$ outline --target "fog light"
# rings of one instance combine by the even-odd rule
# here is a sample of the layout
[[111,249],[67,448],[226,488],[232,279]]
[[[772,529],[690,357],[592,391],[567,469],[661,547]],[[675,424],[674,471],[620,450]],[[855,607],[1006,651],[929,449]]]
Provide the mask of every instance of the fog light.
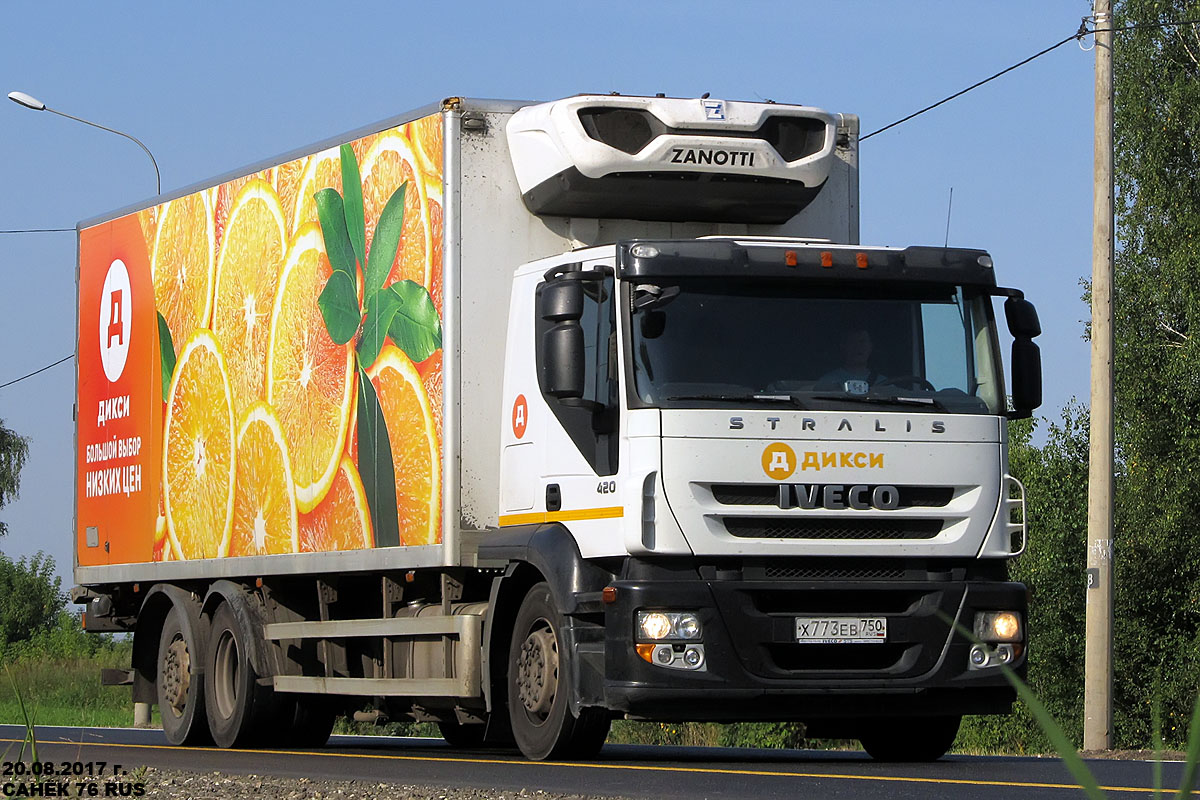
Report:
[[979,639],[986,642],[1016,642],[1023,641],[1023,628],[1020,613],[1004,610],[1003,612],[980,612],[975,615],[975,636]]
[[670,633],[672,627],[670,618],[665,614],[657,612],[650,613],[639,612],[639,625],[642,636],[648,639],[657,640],[665,639]]
[[674,654],[672,650],[669,646],[658,646],[655,651],[655,657],[658,662],[664,664],[670,664],[674,659]]
[[701,651],[696,648],[692,647],[686,650],[683,657],[686,664],[693,668],[698,667],[703,661],[703,655]]
[[982,667],[988,662],[988,655],[985,648],[979,645],[975,645],[970,652],[970,660],[973,665],[977,667]]

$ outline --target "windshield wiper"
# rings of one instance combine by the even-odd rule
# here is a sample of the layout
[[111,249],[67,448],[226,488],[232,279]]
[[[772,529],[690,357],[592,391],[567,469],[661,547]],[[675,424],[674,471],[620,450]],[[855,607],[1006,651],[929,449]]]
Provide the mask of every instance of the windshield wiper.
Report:
[[811,399],[824,400],[843,401],[857,403],[881,405],[905,405],[928,406],[941,411],[948,411],[943,403],[933,397],[862,395],[855,395],[845,394],[843,395],[813,395]]
[[685,401],[694,400],[751,403],[759,404],[772,403],[785,403],[799,409],[807,409],[806,405],[795,396],[788,394],[696,394],[694,395],[674,395],[666,397],[666,401]]

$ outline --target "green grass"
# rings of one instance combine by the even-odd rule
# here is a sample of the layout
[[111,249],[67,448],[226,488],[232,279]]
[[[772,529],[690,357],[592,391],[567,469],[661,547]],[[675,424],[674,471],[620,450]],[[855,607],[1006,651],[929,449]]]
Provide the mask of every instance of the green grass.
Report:
[[133,709],[130,686],[100,686],[100,671],[102,667],[129,668],[129,654],[126,647],[98,652],[88,657],[34,659],[24,658],[7,665],[13,681],[0,682],[0,723],[23,724],[20,702],[13,688],[14,683],[36,725],[124,727],[133,725]]

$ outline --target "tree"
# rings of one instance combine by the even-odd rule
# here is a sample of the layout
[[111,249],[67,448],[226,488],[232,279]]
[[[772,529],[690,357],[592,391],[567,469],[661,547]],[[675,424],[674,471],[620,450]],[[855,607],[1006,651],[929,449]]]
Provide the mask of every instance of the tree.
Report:
[[1168,22],[1200,18],[1200,3],[1186,0],[1122,0],[1116,10],[1115,27],[1139,26],[1118,35],[1114,46],[1116,215],[1119,246],[1114,279],[1115,381],[1115,420],[1118,452],[1114,542],[1115,628],[1114,732],[1118,747],[1147,746],[1152,706],[1161,704],[1168,742],[1179,745],[1200,680],[1200,344],[1200,170],[1200,26],[1162,26]]
[[0,654],[11,644],[28,640],[37,633],[51,629],[65,606],[66,599],[61,590],[61,581],[55,574],[54,560],[39,553],[33,556],[15,561],[0,553]]
[[[0,419],[0,509],[19,495],[20,474],[28,455],[28,440],[5,426]],[[7,525],[0,520],[0,536],[7,534]]]

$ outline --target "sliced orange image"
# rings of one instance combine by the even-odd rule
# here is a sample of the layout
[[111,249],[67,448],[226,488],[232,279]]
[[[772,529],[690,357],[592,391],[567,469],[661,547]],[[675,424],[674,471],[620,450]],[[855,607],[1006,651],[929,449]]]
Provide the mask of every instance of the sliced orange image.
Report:
[[290,231],[297,232],[307,223],[319,223],[316,202],[313,196],[323,188],[333,188],[340,192],[342,191],[340,148],[333,147],[309,157],[304,164],[299,180],[290,217]]
[[151,257],[151,265],[156,307],[168,323],[176,353],[195,328],[208,328],[212,308],[215,265],[215,246],[213,218],[207,192],[198,192],[170,201],[161,207],[158,217]]
[[228,556],[288,553],[298,551],[298,515],[287,445],[276,414],[268,404],[260,401],[249,408],[240,422],[237,438],[237,459],[233,518]]
[[374,547],[367,500],[357,468],[349,458],[343,458],[329,493],[312,512],[299,516],[299,551],[304,552],[347,551]]
[[406,133],[421,161],[422,170],[428,175],[440,181],[443,170],[443,118],[441,114],[433,114],[418,119],[406,124]]
[[138,211],[137,216],[147,248],[147,254],[151,253],[154,243],[159,214],[161,210],[162,206],[152,206],[152,207]]
[[440,318],[443,314],[443,244],[444,234],[443,211],[443,187],[440,181],[426,180],[426,188],[428,216],[431,238],[431,247],[429,261],[429,283],[427,287]]
[[429,288],[429,258],[432,248],[431,236],[424,184],[418,161],[407,138],[393,130],[379,135],[361,165],[366,234],[369,250],[381,213],[396,189],[407,182],[401,240],[389,275],[384,282],[384,287],[398,280],[409,279]]
[[214,336],[208,329],[198,329],[179,349],[178,361],[169,388],[164,437],[163,494],[168,537],[175,556],[184,559],[223,557],[228,550],[233,509],[235,450],[232,398],[223,356]]
[[443,352],[440,348],[433,355],[416,365],[417,370],[428,398],[439,443],[442,437],[443,403],[443,380],[442,376],[443,368]]
[[276,190],[285,215],[285,220],[289,236],[294,232],[292,225],[294,221],[293,217],[303,172],[307,162],[303,157],[292,161],[286,162],[275,167],[270,171],[272,184]]
[[233,394],[235,416],[239,418],[245,410],[265,396],[265,378],[271,319],[282,260],[288,245],[282,206],[273,187],[265,181],[256,178],[245,182],[230,208],[227,229],[221,243],[216,270],[216,297],[213,310],[212,329],[226,358]]
[[234,202],[244,186],[254,180],[270,181],[269,171],[264,170],[250,175],[242,176],[216,186],[210,190],[213,209],[214,227],[214,238],[216,253],[220,252],[225,232],[229,223]]
[[390,441],[394,472],[400,537],[402,545],[426,545],[440,542],[440,458],[436,429],[428,398],[417,369],[403,351],[388,343],[368,373],[377,394]]
[[168,555],[171,551],[171,547],[168,543],[167,530],[167,523],[161,493],[160,494],[158,508],[158,513],[156,517],[155,530],[152,546],[152,560],[156,562],[165,560]]
[[332,273],[319,226],[311,223],[298,230],[285,257],[270,324],[266,387],[267,400],[276,412],[288,446],[298,510],[308,513],[324,498],[333,482],[345,444],[354,390],[353,352],[349,344],[337,346],[329,336],[317,301]]

